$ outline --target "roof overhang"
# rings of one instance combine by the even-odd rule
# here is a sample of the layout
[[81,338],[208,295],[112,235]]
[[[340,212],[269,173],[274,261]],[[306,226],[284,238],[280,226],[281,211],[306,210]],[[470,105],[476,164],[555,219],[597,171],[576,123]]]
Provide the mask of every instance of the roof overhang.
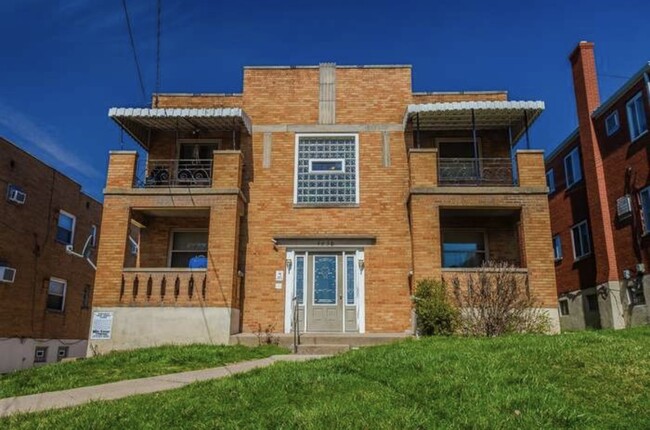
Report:
[[[465,101],[463,102],[453,102],[418,104],[408,105],[404,120],[405,128],[410,124],[414,128],[419,127],[420,130],[440,131],[447,130],[471,130],[474,124],[477,130],[494,129],[506,129],[511,126],[513,143],[517,142],[524,132],[539,116],[545,108],[544,102],[540,101]],[[472,121],[472,112],[474,117]]]
[[252,133],[252,122],[246,113],[240,108],[110,108],[108,116],[113,120],[146,149],[148,148],[149,131],[181,131],[192,132],[197,130],[240,131],[250,134]]

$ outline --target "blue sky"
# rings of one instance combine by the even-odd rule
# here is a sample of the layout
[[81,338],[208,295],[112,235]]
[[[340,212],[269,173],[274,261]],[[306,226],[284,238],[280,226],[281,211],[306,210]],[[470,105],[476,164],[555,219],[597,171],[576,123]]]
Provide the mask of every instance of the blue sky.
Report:
[[[544,100],[548,108],[532,129],[532,147],[550,150],[562,141],[577,125],[568,55],[579,40],[594,40],[603,101],[650,58],[648,23],[650,4],[648,0],[590,1],[468,1],[464,0],[416,1],[231,1],[163,0],[161,92],[241,92],[243,65],[315,64],[325,61],[348,64],[412,63],[414,91],[508,90],[511,99]],[[119,128],[106,117],[110,106],[143,106],[120,0],[1,0],[0,13],[0,134],[80,182],[88,193],[101,200],[109,149],[120,149]],[[156,0],[127,0],[147,92],[152,93],[155,84]],[[132,150],[136,145],[128,140],[124,147]]]

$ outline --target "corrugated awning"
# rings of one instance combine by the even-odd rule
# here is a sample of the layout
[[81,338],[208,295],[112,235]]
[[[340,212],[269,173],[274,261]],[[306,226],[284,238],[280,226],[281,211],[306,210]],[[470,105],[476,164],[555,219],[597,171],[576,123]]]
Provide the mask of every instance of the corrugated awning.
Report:
[[474,121],[477,130],[512,128],[513,143],[517,141],[525,131],[537,118],[545,108],[544,101],[467,101],[465,102],[453,102],[418,104],[408,105],[404,120],[405,127],[415,129],[419,123],[420,130],[439,130],[472,130],[472,110],[474,114]]
[[212,130],[223,131],[241,131],[252,134],[252,122],[246,113],[240,108],[110,108],[108,116],[117,123],[146,149],[148,145],[149,130],[180,131]]

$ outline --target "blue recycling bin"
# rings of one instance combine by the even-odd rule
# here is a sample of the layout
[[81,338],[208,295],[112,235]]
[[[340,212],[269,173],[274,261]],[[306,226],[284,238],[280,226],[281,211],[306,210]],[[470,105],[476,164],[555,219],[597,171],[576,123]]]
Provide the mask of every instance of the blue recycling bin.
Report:
[[207,267],[207,260],[206,256],[201,255],[197,255],[197,256],[192,257],[189,261],[188,267],[194,269],[208,268]]

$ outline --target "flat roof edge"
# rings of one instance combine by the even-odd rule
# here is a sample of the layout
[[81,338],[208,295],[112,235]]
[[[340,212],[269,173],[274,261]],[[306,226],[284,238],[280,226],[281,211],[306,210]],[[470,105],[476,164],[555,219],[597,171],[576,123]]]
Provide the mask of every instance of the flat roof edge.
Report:
[[507,90],[494,90],[490,91],[431,91],[433,92],[423,91],[413,92],[413,95],[463,95],[486,94],[508,94]]
[[645,63],[642,68],[633,75],[617,90],[604,102],[597,108],[592,112],[591,117],[596,118],[603,114],[606,110],[610,108],[615,102],[619,100],[622,95],[631,89],[634,84],[640,79],[643,78],[644,74],[650,71],[650,61]]
[[[247,69],[317,69],[321,66],[317,65],[292,65],[294,66],[286,65],[258,65],[254,66],[245,66],[242,68]],[[336,65],[335,68],[348,69],[356,68],[363,69],[391,68],[412,68],[412,65],[408,64],[387,64],[383,65]]]
[[182,93],[153,93],[153,96],[165,96],[169,97],[180,96],[187,96],[210,97],[242,97],[244,93]]

